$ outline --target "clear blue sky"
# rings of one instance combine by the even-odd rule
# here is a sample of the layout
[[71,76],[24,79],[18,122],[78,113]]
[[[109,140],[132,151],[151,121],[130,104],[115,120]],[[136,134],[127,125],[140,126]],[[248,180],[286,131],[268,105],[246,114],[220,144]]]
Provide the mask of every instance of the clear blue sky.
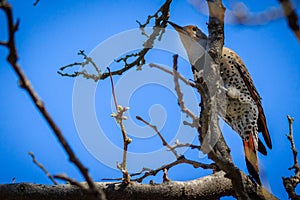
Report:
[[[55,72],[62,66],[82,59],[76,53],[83,48],[88,54],[98,45],[112,36],[138,27],[136,20],[144,22],[149,14],[154,13],[164,1],[88,1],[51,1],[41,0],[37,7],[32,6],[33,1],[24,1],[12,0],[15,18],[20,18],[20,27],[16,34],[18,51],[20,57],[19,62],[34,87],[80,159],[89,169],[94,179],[121,177],[121,173],[109,166],[121,161],[121,155],[118,151],[113,152],[101,141],[99,146],[87,147],[83,139],[86,135],[90,142],[94,128],[84,133],[77,130],[80,126],[76,121],[76,112],[73,116],[72,108],[77,97],[75,79],[62,77]],[[294,127],[296,144],[300,150],[300,105],[299,101],[300,85],[300,70],[299,66],[300,46],[283,18],[262,26],[247,26],[225,25],[225,46],[232,48],[240,55],[246,64],[263,99],[263,104],[274,148],[266,157],[260,156],[261,172],[264,184],[280,199],[288,199],[282,185],[281,177],[292,175],[287,169],[292,165],[292,157],[289,143],[285,135],[288,131],[287,114],[295,117]],[[15,176],[17,182],[51,183],[44,174],[34,165],[27,153],[32,150],[38,159],[52,174],[65,173],[69,176],[82,181],[82,178],[73,165],[69,163],[65,154],[53,134],[22,89],[18,87],[18,80],[15,74],[5,60],[8,51],[0,47],[0,94],[1,98],[0,111],[0,146],[1,168],[0,183],[10,183]],[[129,119],[139,115],[156,124],[168,141],[174,140],[174,135],[180,128],[180,115],[173,89],[172,80],[164,82],[166,77],[153,75],[155,80],[151,83],[150,76],[141,76],[133,69],[125,80],[115,77],[120,104],[130,106]],[[121,134],[110,114],[115,111],[111,109],[110,83],[108,79],[99,83],[95,95],[95,115],[107,139],[116,146],[122,147]],[[126,121],[125,125],[133,141],[129,151],[139,154],[138,160],[131,160],[132,171],[142,160],[142,153],[147,154],[162,148],[160,140],[149,129],[133,119]],[[170,12],[170,20],[182,25],[195,24],[206,32],[207,17],[201,14],[187,1],[173,1]],[[232,151],[233,159],[242,170],[246,171],[240,138],[228,127],[224,125],[223,132]],[[184,165],[176,167],[169,172],[171,180],[188,180],[198,178],[210,172]],[[147,63],[155,62],[167,65],[172,65],[172,53],[157,49],[147,56]],[[248,7],[254,11],[260,11],[272,6],[278,7],[277,1],[247,2]],[[180,71],[188,78],[192,78],[189,65],[186,61],[180,60]],[[106,53],[118,49],[135,42],[125,37],[122,43],[105,49]],[[0,12],[0,39],[6,38],[5,16]],[[203,161],[207,160],[196,152],[188,151],[186,156]],[[166,161],[160,157],[153,157],[154,165]],[[112,157],[111,161],[99,161],[96,156]],[[106,59],[106,54],[98,54],[99,63]],[[126,100],[127,86],[131,86],[130,99]],[[146,180],[161,181],[161,173],[157,176]],[[196,134],[194,130],[186,129],[184,134],[191,135]],[[190,105],[195,112],[197,108],[191,99]],[[180,46],[179,39],[169,45]],[[134,83],[142,80],[144,85],[140,87]],[[122,65],[113,63],[112,68],[122,67]],[[85,118],[87,124],[92,120]],[[95,155],[93,148],[100,154]],[[94,109],[94,105],[85,105]]]

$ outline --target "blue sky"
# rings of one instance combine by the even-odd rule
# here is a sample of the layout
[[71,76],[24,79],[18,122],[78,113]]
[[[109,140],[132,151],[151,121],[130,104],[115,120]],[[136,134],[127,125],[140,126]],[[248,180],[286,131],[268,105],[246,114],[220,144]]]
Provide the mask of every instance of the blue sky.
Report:
[[[77,96],[73,97],[77,90],[75,79],[58,76],[56,72],[61,66],[83,60],[76,53],[83,48],[88,54],[102,45],[104,41],[111,41],[110,37],[138,27],[136,20],[143,22],[162,5],[163,1],[87,1],[49,1],[41,0],[37,7],[33,7],[32,2],[12,0],[15,18],[20,18],[20,27],[16,34],[18,51],[20,57],[19,62],[34,87],[80,159],[89,169],[94,179],[99,181],[103,178],[121,177],[120,172],[111,168],[112,163],[121,162],[121,160],[112,160],[110,164],[101,162],[86,145],[76,123],[73,111]],[[296,145],[300,148],[300,110],[299,95],[300,91],[299,44],[285,22],[283,18],[262,26],[249,26],[225,25],[225,46],[230,47],[239,54],[246,64],[261,95],[273,144],[273,148],[266,157],[260,156],[261,172],[264,184],[280,199],[286,199],[287,195],[283,189],[281,177],[292,175],[287,169],[292,165],[292,157],[289,143],[285,135],[288,131],[287,114],[295,117],[294,129]],[[17,182],[51,183],[46,176],[32,162],[27,153],[32,150],[38,159],[52,174],[63,173],[82,181],[82,178],[73,165],[69,163],[64,152],[51,131],[35,108],[27,95],[18,86],[17,77],[5,60],[7,50],[0,47],[0,92],[1,98],[0,111],[0,156],[2,160],[0,183],[9,183],[15,177]],[[133,119],[124,122],[134,140],[128,150],[139,154],[151,152],[162,148],[161,142],[152,131],[135,120],[135,115],[139,115],[156,124],[168,141],[174,140],[174,133],[179,130],[181,117],[172,86],[163,83],[160,76],[155,76],[155,81],[161,81],[155,85],[145,77],[149,83],[139,87],[131,93],[130,100],[123,100],[122,96],[127,94],[122,81],[129,85],[128,79],[114,78],[121,105],[130,106],[128,117]],[[122,147],[121,134],[110,114],[115,111],[111,109],[111,91],[109,79],[98,83],[95,94],[95,114],[106,137],[116,146]],[[170,20],[180,25],[195,24],[206,32],[207,16],[203,15],[187,1],[173,1],[170,12]],[[231,148],[234,161],[242,170],[246,171],[240,138],[228,127],[224,125],[223,130],[226,140]],[[182,165],[170,170],[169,175],[172,180],[187,180],[194,179],[209,173],[201,169],[194,169],[190,166]],[[147,63],[155,62],[167,65],[172,65],[172,53],[157,49],[146,56]],[[252,2],[246,4],[251,11],[260,11],[273,6],[278,7],[277,1],[266,1],[258,3]],[[189,65],[182,57],[179,61],[179,71],[188,78],[192,78]],[[6,39],[5,16],[0,12],[0,39]],[[106,157],[121,157],[118,153],[101,149],[101,144],[97,148],[105,152]],[[193,151],[188,151],[186,155],[195,159],[207,160]],[[123,43],[110,48],[117,49],[131,44],[131,40],[125,38]],[[125,76],[141,77],[134,69]],[[165,161],[158,157],[152,160],[159,165]],[[115,69],[123,66],[112,61],[111,67]],[[161,173],[156,177],[150,177],[156,181],[161,181]],[[186,128],[187,134],[195,134],[194,130]],[[179,39],[169,45],[180,46]],[[133,166],[142,160],[132,160]],[[197,105],[190,105],[197,112]],[[100,54],[99,63],[105,55]],[[132,78],[131,83],[140,78]],[[225,6],[229,6],[225,0]],[[86,118],[87,123],[91,120]]]

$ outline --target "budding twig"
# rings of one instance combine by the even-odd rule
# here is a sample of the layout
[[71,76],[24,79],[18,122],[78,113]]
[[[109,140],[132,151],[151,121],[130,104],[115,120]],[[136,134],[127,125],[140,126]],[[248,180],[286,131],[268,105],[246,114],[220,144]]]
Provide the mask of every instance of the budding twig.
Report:
[[126,116],[123,116],[124,112],[128,110],[130,108],[126,107],[123,107],[119,105],[118,105],[114,87],[114,83],[112,78],[112,74],[111,73],[110,68],[107,68],[109,72],[110,76],[112,91],[113,96],[115,105],[117,112],[117,114],[113,113],[111,116],[115,118],[117,123],[120,125],[121,130],[123,138],[123,158],[122,163],[117,165],[118,169],[123,173],[123,183],[125,184],[129,184],[130,180],[130,176],[128,172],[126,164],[127,162],[127,154],[128,146],[131,142],[132,140],[128,137],[124,126],[123,121],[127,119]]
[[[88,57],[84,52],[84,50],[80,50],[78,53],[78,55],[82,55],[85,61],[83,62],[75,62],[62,67],[56,72],[62,76],[72,77],[76,77],[81,75],[85,78],[88,79],[92,79],[96,82],[101,79],[102,74],[100,69],[91,57]],[[97,74],[93,74],[88,72],[85,70],[80,71],[76,71],[70,74],[71,73],[63,73],[64,70],[68,68],[71,68],[75,66],[80,66],[83,68],[87,65],[89,64],[90,62],[95,70],[96,70]]]

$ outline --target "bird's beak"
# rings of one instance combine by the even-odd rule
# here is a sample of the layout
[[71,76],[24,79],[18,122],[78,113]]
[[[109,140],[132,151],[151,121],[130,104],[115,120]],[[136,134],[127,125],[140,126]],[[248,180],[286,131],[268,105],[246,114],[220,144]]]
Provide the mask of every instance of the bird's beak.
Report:
[[180,26],[170,21],[167,21],[177,32],[184,33],[186,32],[183,27]]

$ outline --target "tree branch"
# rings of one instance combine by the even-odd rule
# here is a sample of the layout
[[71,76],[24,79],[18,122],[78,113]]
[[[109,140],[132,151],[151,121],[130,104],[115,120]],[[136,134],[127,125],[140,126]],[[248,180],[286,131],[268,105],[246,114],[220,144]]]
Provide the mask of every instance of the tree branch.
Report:
[[293,127],[292,127],[294,120],[294,118],[293,118],[288,115],[287,118],[288,118],[289,126],[289,135],[287,135],[287,137],[291,144],[291,151],[292,149],[294,163],[292,167],[289,168],[289,171],[290,170],[294,169],[295,173],[295,175],[294,176],[286,177],[282,177],[283,183],[284,186],[289,196],[292,200],[300,200],[300,196],[296,194],[296,192],[295,190],[297,186],[300,182],[300,168],[298,162],[297,154],[298,154],[297,150],[295,146],[293,134]]
[[97,189],[92,179],[88,174],[88,170],[80,161],[76,156],[71,147],[66,140],[63,135],[61,131],[54,121],[41,100],[31,85],[30,82],[26,76],[17,62],[18,56],[16,47],[15,42],[15,32],[17,31],[19,22],[17,21],[15,25],[14,23],[11,5],[5,1],[0,1],[0,7],[4,12],[6,16],[8,24],[8,36],[7,47],[9,51],[9,55],[7,57],[7,61],[8,61],[19,78],[21,87],[27,92],[34,104],[48,124],[68,155],[70,160],[78,169],[87,182],[91,191],[93,191],[94,195],[101,199],[105,199],[103,193]]
[[[151,185],[147,184],[141,184],[134,182],[132,182],[126,186],[124,184],[110,183],[104,182],[96,183],[97,188],[104,191],[108,199],[113,200],[137,200],[141,199],[150,200],[193,199],[217,199],[223,196],[229,196],[232,194],[233,190],[230,180],[224,177],[224,172],[218,172],[216,173],[193,181],[179,182],[168,182],[161,184],[155,184]],[[11,199],[25,200],[29,199],[34,200],[38,200],[42,199],[46,200],[51,199],[74,200],[89,200],[92,195],[77,187],[69,184],[53,186],[27,183],[21,183],[15,184],[0,185],[0,199],[13,200]]]
[[299,43],[300,43],[300,31],[299,24],[298,20],[299,20],[296,12],[290,0],[278,0],[280,4],[286,18],[288,22],[288,24],[291,30],[292,30],[296,37]]

